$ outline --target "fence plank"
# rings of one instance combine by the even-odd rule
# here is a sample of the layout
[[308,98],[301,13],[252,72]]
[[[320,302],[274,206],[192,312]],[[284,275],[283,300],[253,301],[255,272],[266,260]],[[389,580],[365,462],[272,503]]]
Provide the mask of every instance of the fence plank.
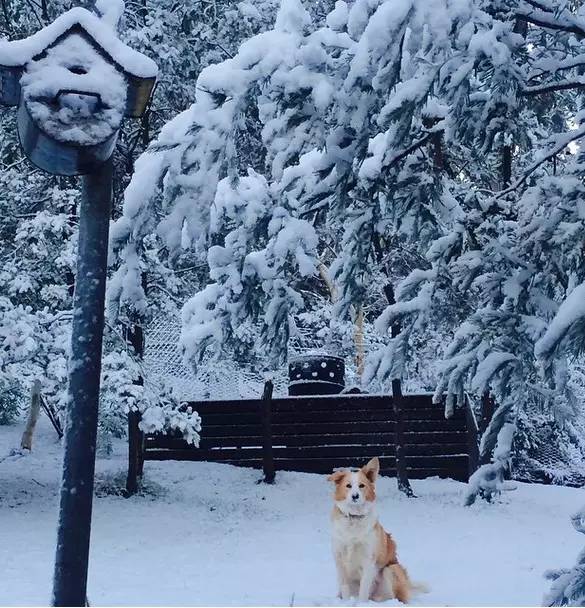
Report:
[[[335,433],[319,435],[288,435],[279,437],[277,442],[273,437],[273,446],[308,446],[331,445],[385,445],[394,444],[394,433]],[[405,433],[405,445],[457,445],[462,451],[467,451],[468,441],[467,433],[463,431],[450,431],[446,432],[439,432]],[[208,449],[215,447],[231,447],[262,446],[262,436],[257,436],[246,436],[202,437],[199,448]],[[148,448],[182,449],[190,447],[183,439],[165,436],[151,436],[147,438]]]
[[[367,434],[390,433],[394,432],[394,422],[365,422],[321,423],[317,424],[313,423],[285,424],[272,424],[272,432],[274,437],[279,437],[293,435],[318,435],[363,433]],[[230,436],[235,437],[262,437],[261,425],[208,425],[203,426],[201,435],[204,439],[218,438]],[[443,421],[409,421],[406,427],[406,434],[435,433],[466,432],[459,421],[449,420]]]
[[[395,460],[395,446],[361,446],[357,447],[335,446],[321,446],[305,448],[274,448],[274,461],[279,466],[284,461],[296,461],[300,463],[310,460],[322,461],[330,464],[335,462],[334,467],[359,466],[376,455],[381,459],[390,459]],[[168,453],[169,459],[226,462],[257,460],[263,460],[263,454],[262,447],[241,450],[236,448],[231,448],[208,450],[177,449],[167,450],[155,449],[147,451],[148,457],[155,453]],[[417,454],[405,454],[405,462],[409,465],[418,468],[443,468],[455,463],[469,463],[467,454]]]
[[[379,421],[390,422],[395,422],[395,413],[391,410],[371,410],[357,409],[355,410],[341,410],[334,412],[319,411],[305,412],[272,412],[272,420],[274,424],[328,423],[333,422],[375,422]],[[259,409],[257,412],[245,412],[224,414],[199,412],[203,425],[238,425],[261,424],[262,414]],[[412,410],[404,409],[402,415],[404,422],[413,421],[423,421],[428,422],[445,420],[442,410],[429,408]],[[457,410],[461,414],[456,414],[448,420],[465,423],[465,413],[461,410]]]
[[[353,458],[340,458],[328,459],[319,458],[315,459],[276,459],[275,463],[278,470],[307,472],[327,474],[336,468],[362,466],[367,462],[368,458],[357,459]],[[450,478],[461,481],[467,481],[467,461],[462,459],[461,462],[451,463],[434,463],[434,466],[426,466],[422,463],[412,462],[407,461],[408,476],[412,479],[419,479],[436,476],[443,478]],[[195,450],[179,451],[153,450],[147,452],[146,459],[154,461],[161,460],[200,461]],[[262,457],[248,459],[226,460],[222,464],[262,469]],[[381,458],[381,475],[393,477],[396,475],[394,458]]]
[[[352,394],[350,395],[338,395],[297,397],[273,398],[272,405],[272,412],[303,412],[326,411],[333,412],[343,410],[365,409],[370,410],[388,410],[388,400],[392,401],[392,397],[387,395]],[[188,404],[200,414],[204,413],[211,414],[247,413],[253,413],[260,410],[260,399],[244,399],[238,400],[191,402]],[[404,409],[434,409],[442,413],[444,412],[443,404],[433,404],[431,395],[403,395]]]

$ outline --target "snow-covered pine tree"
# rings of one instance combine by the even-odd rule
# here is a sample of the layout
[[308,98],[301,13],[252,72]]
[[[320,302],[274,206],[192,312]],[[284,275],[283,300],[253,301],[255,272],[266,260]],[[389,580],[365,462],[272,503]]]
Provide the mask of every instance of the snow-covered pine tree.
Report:
[[70,211],[77,193],[60,180],[48,180],[37,171],[25,172],[25,161],[16,151],[18,146],[12,124],[0,152],[0,231],[2,235],[0,247],[0,380],[3,396],[0,406],[15,412],[15,402],[23,406],[35,380],[40,380],[45,398],[58,410],[64,402],[64,388],[70,319],[69,313],[73,275],[75,239],[75,223]]
[[[251,357],[252,347],[264,344],[271,360],[281,360],[286,346],[290,313],[299,307],[300,297],[290,283],[314,271],[313,251],[315,242],[310,224],[294,215],[294,201],[275,195],[272,184],[255,172],[270,166],[268,174],[282,175],[284,167],[306,150],[325,128],[308,113],[315,102],[305,100],[305,90],[320,74],[301,64],[302,59],[319,53],[319,43],[305,38],[304,31],[311,17],[298,3],[287,3],[278,14],[275,30],[261,34],[244,44],[238,54],[219,65],[206,68],[198,79],[197,103],[162,129],[159,139],[136,164],[136,174],[125,194],[124,216],[114,226],[114,242],[123,245],[121,256],[124,262],[115,275],[110,294],[113,301],[130,301],[134,307],[144,305],[137,268],[126,260],[139,260],[145,237],[156,229],[173,258],[189,247],[200,260],[207,261],[207,249],[210,245],[210,270],[216,282],[194,297],[185,307],[185,338],[191,359],[196,360],[206,347],[231,345],[232,352]],[[296,140],[289,141],[283,136],[286,125],[295,125]],[[163,220],[157,223],[155,210],[163,203]],[[245,217],[248,202],[257,203]],[[248,315],[248,324],[242,324],[242,310]],[[266,87],[274,79],[274,89]]]
[[433,268],[427,273],[413,272],[399,288],[399,304],[387,310],[388,317],[405,316],[412,327],[442,312],[442,303],[453,295],[467,298],[472,306],[460,319],[453,319],[454,337],[445,353],[441,379],[435,396],[447,393],[447,415],[468,389],[479,395],[489,388],[499,405],[482,438],[481,449],[484,466],[472,477],[467,499],[468,505],[479,495],[490,498],[500,490],[508,469],[518,415],[540,407],[560,421],[569,421],[575,412],[575,402],[562,355],[551,363],[543,380],[533,350],[563,298],[581,279],[575,260],[582,245],[572,248],[582,229],[576,202],[581,199],[580,165],[567,166],[565,150],[585,133],[575,96],[582,80],[579,71],[583,23],[576,8],[572,3],[518,2],[490,3],[491,30],[497,44],[479,46],[469,101],[455,131],[458,145],[467,147],[471,161],[459,175],[460,183],[453,192],[463,213],[448,232],[432,245],[426,255]]
[[[452,47],[451,28],[462,33],[453,44],[466,47],[472,34],[469,24],[484,14],[472,7],[456,9],[445,4],[400,3],[398,11],[388,3],[357,2],[350,7],[338,1],[323,27],[310,26],[306,9],[291,0],[282,4],[274,31],[257,36],[244,44],[234,58],[204,71],[199,79],[197,104],[166,127],[150,152],[140,159],[137,174],[126,193],[126,210],[116,229],[116,241],[126,244],[121,257],[134,255],[145,234],[153,230],[154,206],[162,199],[168,210],[158,228],[173,251],[186,242],[195,250],[209,242],[210,213],[219,181],[225,176],[235,181],[246,172],[234,173],[239,152],[233,148],[243,113],[254,113],[251,108],[257,107],[266,166],[264,172],[270,191],[281,205],[287,204],[298,219],[309,219],[321,237],[320,250],[334,243],[333,271],[341,288],[338,309],[341,314],[362,308],[366,287],[378,267],[388,265],[389,241],[400,238],[424,248],[424,242],[436,234],[443,217],[453,211],[453,196],[444,196],[443,169],[447,164],[441,144],[446,110],[434,94],[464,63]],[[138,292],[136,276],[130,279],[128,263],[121,268],[119,286],[114,298]],[[279,334],[285,326],[281,315],[271,317],[277,324],[271,333],[283,349],[286,343]],[[346,226],[344,241],[335,243],[335,235]],[[466,90],[461,78],[453,86]],[[426,180],[417,180],[416,175],[425,173]]]
[[[550,313],[534,347],[548,390],[547,398],[554,412],[564,423],[564,441],[579,444],[580,434],[572,423],[575,411],[582,410],[582,401],[573,395],[571,379],[568,373],[567,360],[582,361],[585,349],[585,220],[583,174],[585,155],[581,149],[574,162],[569,164],[564,175],[550,177],[540,186],[528,191],[524,198],[527,206],[526,221],[524,232],[529,242],[527,246],[529,254],[545,257],[548,262],[547,272],[554,276],[555,303],[549,307]],[[551,606],[582,605],[585,601],[585,551],[581,551],[574,567],[550,571],[545,575],[553,582],[550,590],[544,599],[544,605]],[[585,513],[583,509],[572,517],[572,524],[578,532],[585,533],[584,519]]]

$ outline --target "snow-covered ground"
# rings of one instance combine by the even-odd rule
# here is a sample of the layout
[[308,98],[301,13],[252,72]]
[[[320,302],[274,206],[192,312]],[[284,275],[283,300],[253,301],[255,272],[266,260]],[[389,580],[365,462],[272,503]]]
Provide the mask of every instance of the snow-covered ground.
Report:
[[[102,491],[124,470],[124,445],[120,442],[113,457],[99,459],[97,469],[99,496],[95,500],[88,596],[92,605],[341,605],[336,598],[335,574],[329,546],[330,488],[323,476],[295,473],[279,473],[275,486],[256,485],[259,472],[222,465],[195,463],[145,463],[149,492],[127,500]],[[394,479],[382,479],[379,484],[379,511],[382,522],[397,539],[400,557],[415,579],[429,583],[432,592],[415,600],[416,605],[468,606],[539,605],[548,583],[541,576],[547,568],[572,565],[583,540],[569,525],[568,516],[585,502],[585,493],[575,489],[521,484],[495,505],[477,504],[470,508],[461,506],[462,483],[433,479],[413,483],[418,499],[410,500],[397,493]],[[57,510],[60,448],[43,418],[30,455],[5,457],[19,442],[22,426],[0,427],[0,605],[47,605],[50,595]]]

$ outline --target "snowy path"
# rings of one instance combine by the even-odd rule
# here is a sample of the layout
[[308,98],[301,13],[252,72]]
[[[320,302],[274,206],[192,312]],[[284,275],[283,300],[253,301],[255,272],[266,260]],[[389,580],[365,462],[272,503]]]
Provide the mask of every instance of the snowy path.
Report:
[[[127,499],[110,496],[96,498],[88,598],[93,605],[289,605],[294,593],[294,605],[341,605],[335,598],[335,576],[329,548],[328,521],[330,507],[329,488],[323,477],[306,474],[278,474],[276,486],[255,485],[260,473],[212,463],[145,463],[148,480],[159,488],[158,495]],[[498,506],[461,507],[461,483],[433,479],[413,483],[419,499],[410,501],[397,493],[394,480],[382,479],[379,486],[379,511],[383,523],[397,539],[401,558],[415,579],[427,582],[433,591],[414,602],[419,605],[539,605],[547,583],[542,577],[544,569],[572,564],[583,541],[571,528],[567,517],[585,502],[585,493],[576,489],[523,485],[505,496]],[[21,427],[0,427],[0,605],[35,605],[49,602],[55,534],[60,451],[49,429],[42,425],[31,456],[2,458],[18,443]],[[123,444],[112,458],[98,460],[98,479],[105,480],[124,469]]]

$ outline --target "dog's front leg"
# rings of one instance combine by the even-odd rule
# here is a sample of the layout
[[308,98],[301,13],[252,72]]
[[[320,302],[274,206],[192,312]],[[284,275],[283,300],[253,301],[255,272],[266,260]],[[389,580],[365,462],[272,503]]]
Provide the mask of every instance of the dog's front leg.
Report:
[[349,581],[345,571],[342,556],[335,552],[335,560],[338,578],[338,597],[345,600],[349,599],[351,595],[351,589]]
[[359,601],[368,601],[372,593],[374,582],[378,573],[378,569],[374,561],[364,566],[360,580],[359,593]]

